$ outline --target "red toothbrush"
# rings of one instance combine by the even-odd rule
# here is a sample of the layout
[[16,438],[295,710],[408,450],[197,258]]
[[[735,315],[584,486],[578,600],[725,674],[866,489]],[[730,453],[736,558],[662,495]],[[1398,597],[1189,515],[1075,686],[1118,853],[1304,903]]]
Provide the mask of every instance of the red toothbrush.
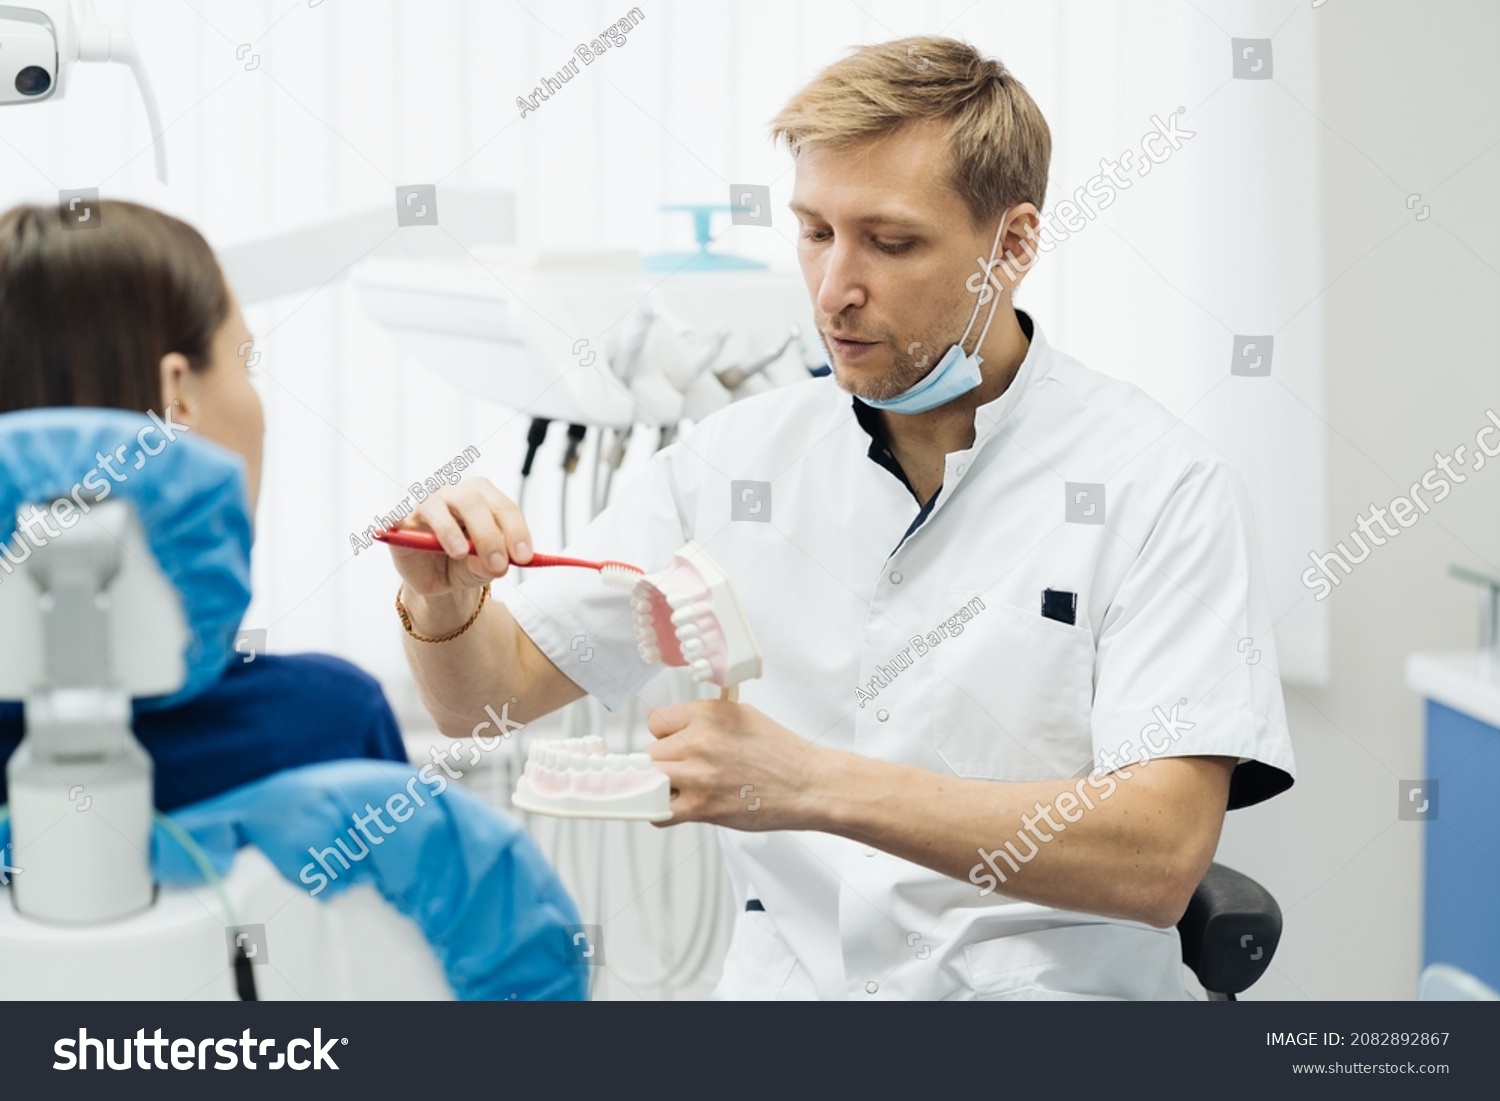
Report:
[[[625,590],[632,589],[636,580],[645,573],[640,568],[626,563],[610,560],[598,562],[563,556],[534,553],[527,563],[512,562],[511,565],[523,568],[562,566],[597,570],[608,585]],[[375,539],[393,546],[434,553],[447,553],[436,535],[428,531],[387,529],[373,533]],[[472,541],[468,541],[468,554],[476,555],[477,551]]]

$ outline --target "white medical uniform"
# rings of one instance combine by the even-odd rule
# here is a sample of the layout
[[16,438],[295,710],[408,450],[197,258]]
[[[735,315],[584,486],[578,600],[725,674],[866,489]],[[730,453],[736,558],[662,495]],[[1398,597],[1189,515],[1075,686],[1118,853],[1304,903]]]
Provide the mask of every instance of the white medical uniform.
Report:
[[[1030,316],[1016,311],[1031,346],[1007,392],[976,410],[973,446],[947,455],[942,489],[923,510],[878,437],[878,420],[826,375],[741,401],[703,420],[637,472],[567,552],[661,569],[684,542],[678,504],[694,538],[729,572],[764,655],[764,677],[741,685],[741,700],[817,744],[968,779],[1020,781],[1085,777],[1105,750],[1128,762],[1159,754],[1238,757],[1229,806],[1253,804],[1290,786],[1294,769],[1268,608],[1246,494],[1237,476],[1200,438],[1134,386],[1102,376],[1049,346]],[[719,832],[740,909],[718,997],[1168,999],[1186,997],[1177,931],[1015,900],[843,838],[814,831]],[[549,570],[496,586],[524,630],[564,673],[615,711],[660,670],[638,658],[629,603],[591,574]],[[1075,624],[1040,614],[1045,589],[1077,594]],[[975,840],[991,851],[1011,839],[997,833]],[[1166,739],[1154,708],[1178,718]],[[735,500],[761,511],[732,519]]]

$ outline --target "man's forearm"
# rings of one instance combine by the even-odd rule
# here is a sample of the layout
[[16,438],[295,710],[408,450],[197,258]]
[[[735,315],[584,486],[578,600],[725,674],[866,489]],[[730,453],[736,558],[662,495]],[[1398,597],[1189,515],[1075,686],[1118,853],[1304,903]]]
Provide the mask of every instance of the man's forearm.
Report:
[[1165,758],[1080,780],[1002,782],[962,779],[848,753],[828,751],[817,786],[805,806],[806,827],[842,835],[975,885],[976,893],[998,890],[1010,897],[1061,908],[1141,921],[1162,927],[1175,923],[1212,858],[1222,822],[1233,758]]
[[[459,637],[440,643],[422,642],[404,634],[404,648],[422,701],[442,733],[456,737],[467,736],[476,724],[484,721],[486,704],[496,707],[516,695],[518,703],[511,705],[507,716],[523,724],[535,716],[526,713],[523,695],[511,681],[517,679],[516,630],[514,619],[504,605],[490,599],[472,626]],[[477,589],[454,596],[447,594],[429,600],[403,593],[402,599],[417,634],[440,638],[464,626],[480,597]]]

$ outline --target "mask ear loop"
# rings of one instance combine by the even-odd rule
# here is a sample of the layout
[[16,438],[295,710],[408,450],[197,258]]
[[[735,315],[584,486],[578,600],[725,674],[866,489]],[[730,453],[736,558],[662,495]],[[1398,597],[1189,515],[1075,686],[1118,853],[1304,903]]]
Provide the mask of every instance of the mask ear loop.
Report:
[[973,314],[958,344],[961,351],[971,331],[983,303],[985,291],[992,291],[994,299],[985,324],[976,343],[976,352],[983,342],[993,321],[999,302],[1000,293],[993,291],[990,281],[1000,242],[1010,209],[1008,207],[1000,220],[988,263],[985,269],[985,279],[977,296]]

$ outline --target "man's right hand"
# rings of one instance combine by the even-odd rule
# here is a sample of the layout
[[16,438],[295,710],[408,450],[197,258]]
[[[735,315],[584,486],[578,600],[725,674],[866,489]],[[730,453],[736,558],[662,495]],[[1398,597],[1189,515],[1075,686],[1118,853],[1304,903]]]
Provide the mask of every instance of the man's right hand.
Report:
[[[507,572],[512,561],[524,565],[532,556],[531,535],[519,508],[486,478],[476,477],[445,487],[424,499],[398,526],[398,530],[426,530],[435,533],[448,553],[442,555],[392,546],[389,551],[403,582],[403,601],[419,634],[443,634],[460,627],[473,611],[473,591]],[[467,543],[472,540],[478,554],[469,556]]]

